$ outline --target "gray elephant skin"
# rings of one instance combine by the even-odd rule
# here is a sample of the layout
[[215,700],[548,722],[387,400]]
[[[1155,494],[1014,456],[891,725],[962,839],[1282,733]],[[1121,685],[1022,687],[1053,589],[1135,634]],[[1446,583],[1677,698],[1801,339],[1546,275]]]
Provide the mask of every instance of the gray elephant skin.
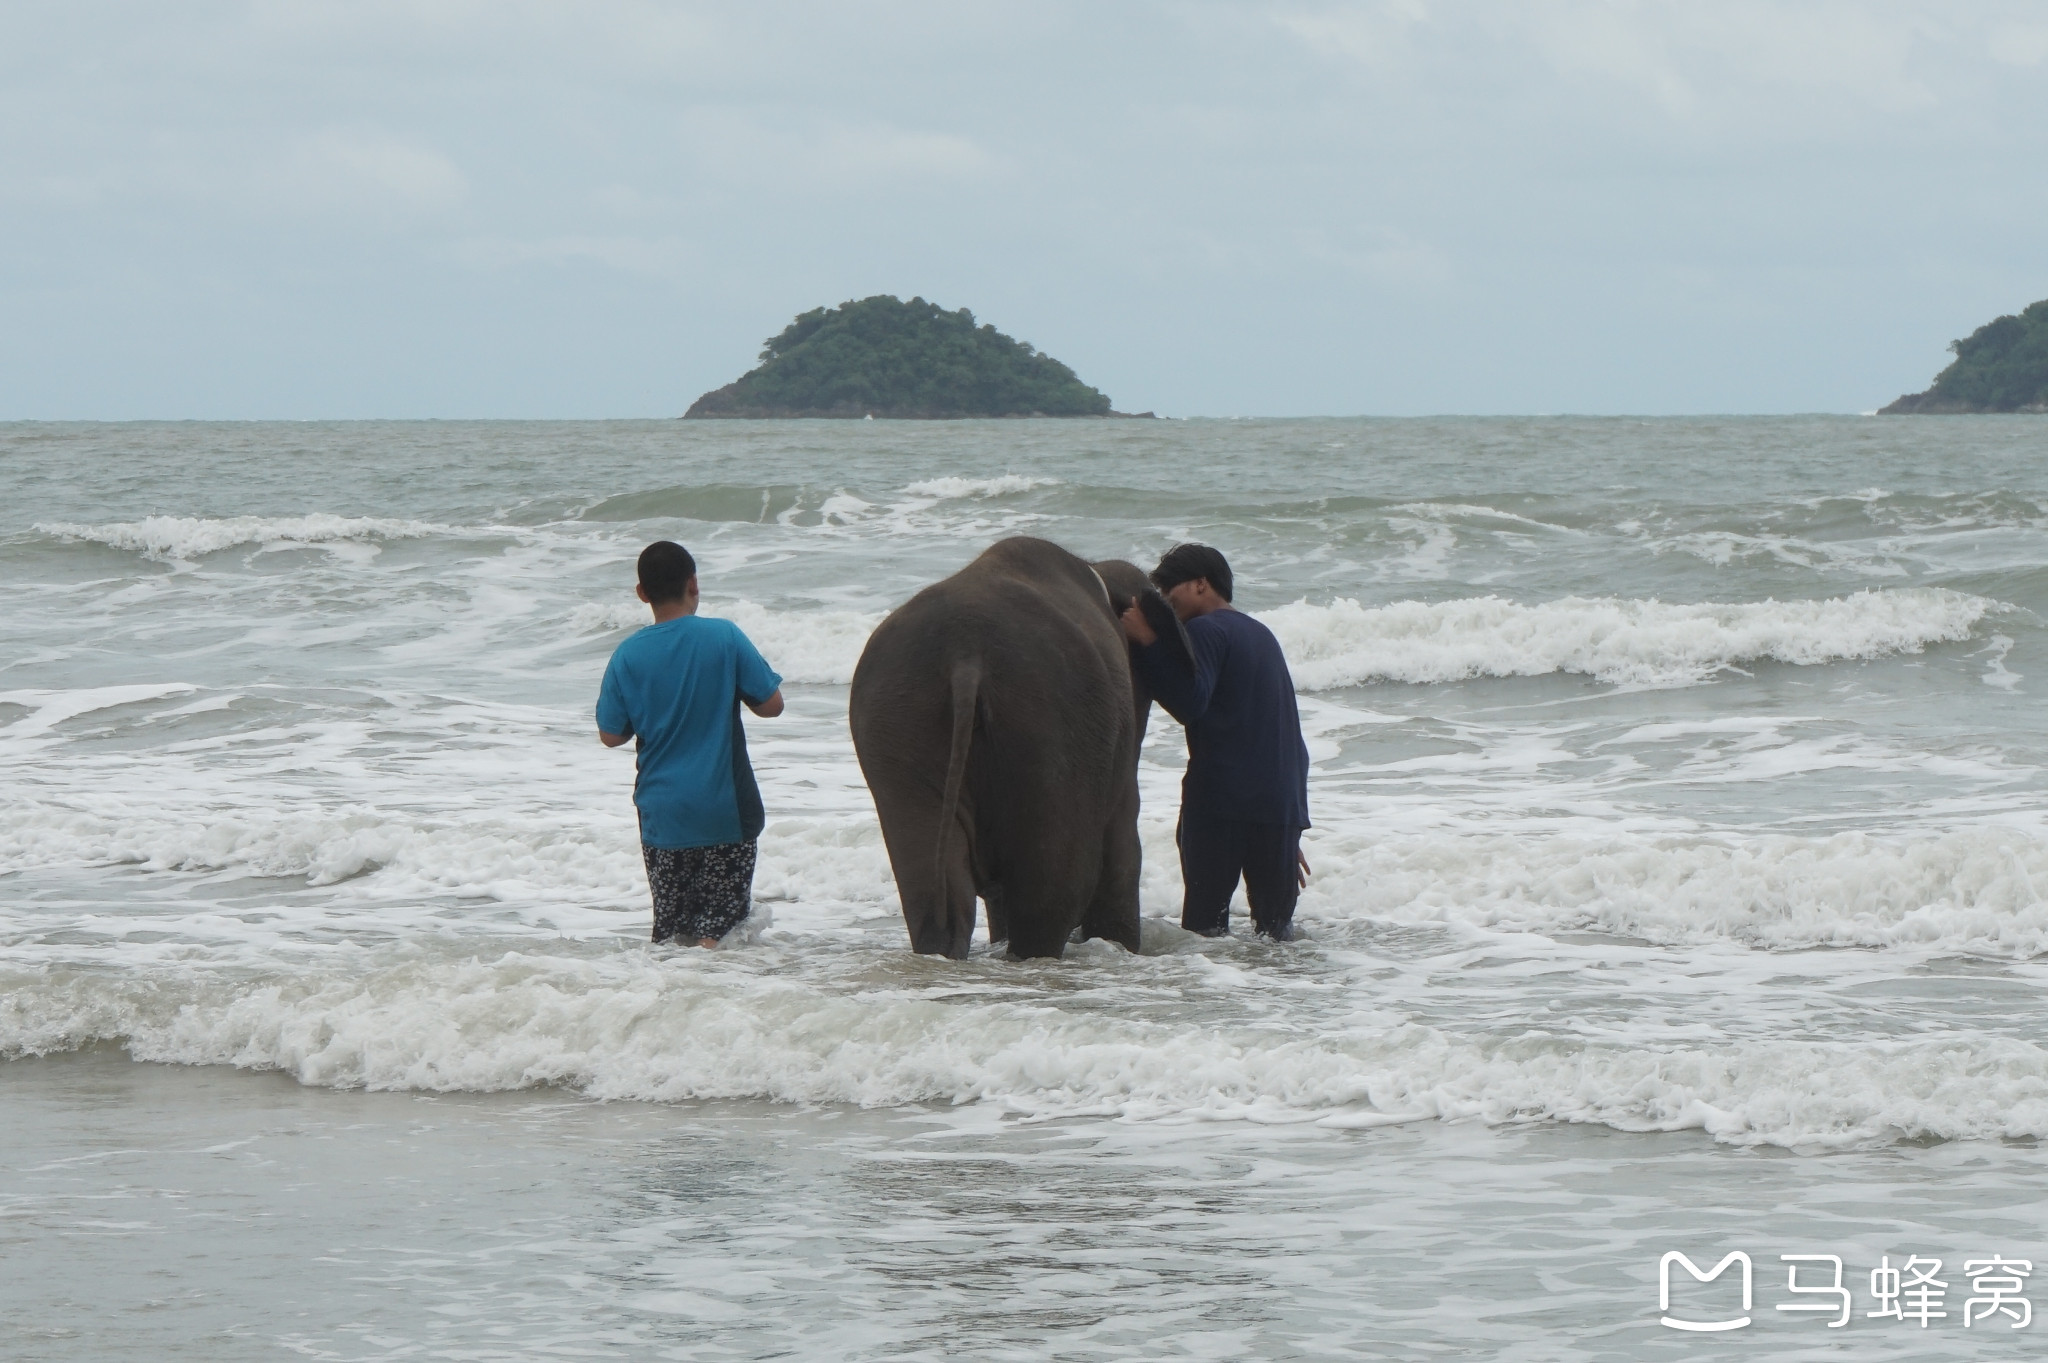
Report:
[[1075,930],[1139,949],[1137,756],[1152,698],[1135,676],[1118,616],[1134,599],[1191,661],[1184,630],[1139,569],[1123,561],[1091,564],[1048,541],[1021,537],[1000,541],[950,578],[926,588],[885,618],[867,642],[852,680],[848,714],[856,753],[878,814],[914,951],[965,958],[973,933],[976,898],[985,903],[991,942],[1007,942],[1012,957],[1059,957]]

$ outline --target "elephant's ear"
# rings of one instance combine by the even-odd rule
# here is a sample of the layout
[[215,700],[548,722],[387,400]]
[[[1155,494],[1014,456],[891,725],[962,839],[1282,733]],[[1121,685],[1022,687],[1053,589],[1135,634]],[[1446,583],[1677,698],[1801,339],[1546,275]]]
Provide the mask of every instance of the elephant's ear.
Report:
[[1136,599],[1139,609],[1160,640],[1168,646],[1168,652],[1192,677],[1196,671],[1192,643],[1183,624],[1170,606],[1156,589],[1147,585]]

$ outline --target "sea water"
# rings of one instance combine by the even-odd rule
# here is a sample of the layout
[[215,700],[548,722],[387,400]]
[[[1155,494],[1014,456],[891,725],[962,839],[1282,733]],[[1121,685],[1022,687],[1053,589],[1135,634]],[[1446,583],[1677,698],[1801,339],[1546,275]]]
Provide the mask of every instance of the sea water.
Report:
[[[18,425],[0,427],[0,1057],[0,1325],[8,1358],[329,1358],[2008,1358],[2036,1346],[2012,1309],[1965,1322],[1970,1260],[2036,1263],[2048,1307],[2048,997],[2048,629],[2048,424],[2025,418]],[[894,605],[1014,533],[1147,565],[1183,538],[1217,544],[1290,657],[1314,768],[1298,943],[1180,933],[1174,844],[1181,731],[1157,712],[1142,758],[1144,952],[1091,942],[1052,962],[913,957],[845,724],[847,683],[869,629]],[[753,920],[720,952],[654,947],[630,801],[632,756],[597,744],[590,710],[607,653],[648,615],[632,596],[632,558],[656,537],[696,553],[706,612],[737,620],[786,679],[787,714],[746,724],[767,807]],[[1946,1286],[1925,1322],[1875,1315],[1870,1271],[1918,1257]],[[1794,1312],[1784,1254],[1835,1255],[1851,1314]],[[1675,1250],[1707,1269],[1732,1250],[1752,1259],[1754,1308],[1661,1262]]]

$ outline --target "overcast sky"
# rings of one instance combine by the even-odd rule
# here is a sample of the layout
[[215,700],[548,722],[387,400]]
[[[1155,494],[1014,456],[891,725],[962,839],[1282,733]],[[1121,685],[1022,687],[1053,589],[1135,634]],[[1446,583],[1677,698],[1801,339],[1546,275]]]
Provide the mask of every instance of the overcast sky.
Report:
[[885,291],[961,307],[1068,362],[1124,409],[1195,415],[1858,411],[1927,384],[1952,338],[2048,294],[2048,5],[2036,0],[1486,0],[1335,3],[749,3],[6,0],[0,17],[0,418],[667,416],[753,365],[760,343],[800,310]]

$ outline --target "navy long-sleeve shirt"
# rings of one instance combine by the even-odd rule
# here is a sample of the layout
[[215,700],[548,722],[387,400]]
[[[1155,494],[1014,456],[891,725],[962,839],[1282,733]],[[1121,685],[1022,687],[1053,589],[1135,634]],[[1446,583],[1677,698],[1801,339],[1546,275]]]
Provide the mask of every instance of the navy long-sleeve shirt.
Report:
[[1196,666],[1192,677],[1163,641],[1133,650],[1139,671],[1155,698],[1186,729],[1189,758],[1183,785],[1183,807],[1218,817],[1309,828],[1306,785],[1308,759],[1292,682],[1281,647],[1269,629],[1250,616],[1228,608],[1199,616],[1185,624]]

